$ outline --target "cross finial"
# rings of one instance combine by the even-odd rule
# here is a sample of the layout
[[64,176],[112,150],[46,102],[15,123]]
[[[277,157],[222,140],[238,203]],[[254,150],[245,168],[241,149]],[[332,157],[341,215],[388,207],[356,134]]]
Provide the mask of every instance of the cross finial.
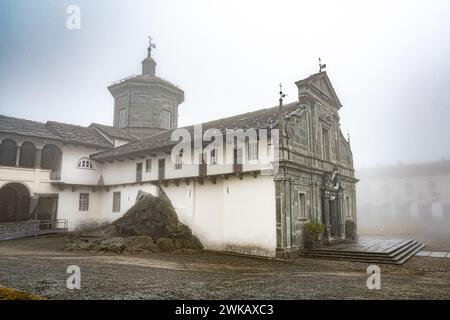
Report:
[[153,40],[151,36],[148,36],[149,42],[148,53],[148,57],[152,56],[151,55],[151,51],[153,47],[154,50],[156,47],[156,46],[153,42],[152,44],[152,40]]
[[279,86],[280,90],[279,92],[280,96],[279,102],[280,101],[281,104],[283,100],[283,98],[287,95],[283,93],[282,90],[282,85],[280,82]]
[[320,57],[318,58],[319,62],[319,72],[323,72],[321,71],[326,68],[326,64],[322,64],[321,62],[321,58]]

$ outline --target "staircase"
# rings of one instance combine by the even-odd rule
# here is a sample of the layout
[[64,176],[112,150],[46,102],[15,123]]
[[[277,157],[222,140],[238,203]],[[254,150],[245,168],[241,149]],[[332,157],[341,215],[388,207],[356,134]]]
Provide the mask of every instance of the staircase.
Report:
[[[303,252],[303,256],[309,258],[314,258],[336,260],[343,260],[367,263],[392,264],[401,265],[413,256],[425,246],[425,245],[412,239],[395,239],[391,240],[371,240],[370,245],[364,244],[364,242],[360,244],[336,244],[314,249],[305,249]],[[376,241],[385,242],[377,245]]]

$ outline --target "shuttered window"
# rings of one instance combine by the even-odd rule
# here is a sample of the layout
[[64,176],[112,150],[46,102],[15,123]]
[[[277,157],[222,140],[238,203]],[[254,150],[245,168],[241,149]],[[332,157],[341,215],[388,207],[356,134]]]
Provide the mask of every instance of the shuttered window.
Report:
[[79,198],[79,211],[88,211],[89,209],[89,193],[80,193]]

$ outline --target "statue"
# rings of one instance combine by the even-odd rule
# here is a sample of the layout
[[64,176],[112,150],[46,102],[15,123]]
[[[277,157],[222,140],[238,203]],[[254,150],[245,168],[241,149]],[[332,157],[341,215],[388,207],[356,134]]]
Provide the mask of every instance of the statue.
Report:
[[338,169],[337,166],[335,166],[332,171],[329,171],[325,173],[324,180],[324,184],[327,190],[336,191],[338,191],[340,188],[340,182],[338,177],[337,174]]

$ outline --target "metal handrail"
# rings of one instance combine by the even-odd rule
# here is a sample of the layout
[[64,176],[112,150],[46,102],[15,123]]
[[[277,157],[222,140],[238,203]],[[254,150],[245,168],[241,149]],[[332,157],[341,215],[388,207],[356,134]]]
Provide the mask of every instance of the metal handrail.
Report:
[[56,219],[54,220],[32,220],[20,222],[12,222],[0,223],[0,234],[12,234],[17,233],[30,234],[34,234],[42,230],[64,231],[68,230],[68,219]]
[[68,220],[66,219],[57,219],[55,220],[39,220],[39,229],[43,229],[60,230],[67,230],[68,228]]

